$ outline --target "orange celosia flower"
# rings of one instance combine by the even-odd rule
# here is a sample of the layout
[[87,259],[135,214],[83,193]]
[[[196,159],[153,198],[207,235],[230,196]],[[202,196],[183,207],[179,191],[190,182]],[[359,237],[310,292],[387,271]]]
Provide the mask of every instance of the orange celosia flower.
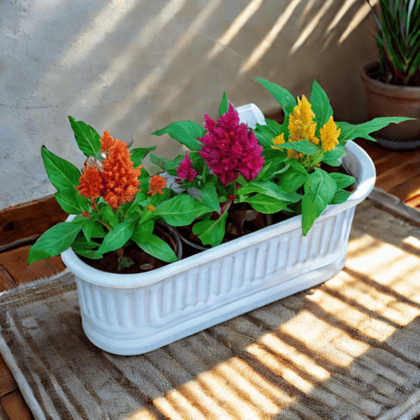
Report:
[[102,176],[100,171],[95,167],[86,167],[82,170],[82,174],[80,178],[80,184],[76,188],[83,197],[89,198],[93,197],[95,198],[100,196],[104,186]]
[[155,207],[152,205],[148,205],[147,207],[146,205],[146,210],[153,212],[155,211]]
[[166,188],[166,179],[162,177],[159,175],[153,175],[149,180],[149,189],[148,194],[150,194],[153,196],[157,193],[161,194],[165,194],[162,191],[163,188]]
[[141,168],[134,168],[130,156],[126,143],[119,140],[115,140],[105,131],[101,141],[101,151],[107,155],[102,162],[98,161],[95,163],[93,157],[89,157],[86,162],[80,178],[80,184],[77,188],[82,195],[90,199],[102,196],[107,203],[115,210],[124,203],[132,201],[138,191],[139,182],[138,178],[141,172]]
[[110,134],[106,131],[104,131],[103,136],[101,140],[101,152],[108,153],[112,147],[115,143],[116,139],[115,141]]

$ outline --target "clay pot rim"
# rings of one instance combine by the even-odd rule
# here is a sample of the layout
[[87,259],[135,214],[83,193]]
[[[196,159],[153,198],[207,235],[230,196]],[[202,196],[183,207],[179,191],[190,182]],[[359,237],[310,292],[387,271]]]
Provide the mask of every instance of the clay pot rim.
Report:
[[382,82],[378,80],[371,78],[367,73],[379,66],[379,62],[374,62],[368,64],[364,66],[363,70],[360,75],[365,84],[366,89],[368,89],[373,92],[382,94],[382,95],[391,97],[402,96],[406,99],[420,100],[420,86],[408,86],[391,84]]

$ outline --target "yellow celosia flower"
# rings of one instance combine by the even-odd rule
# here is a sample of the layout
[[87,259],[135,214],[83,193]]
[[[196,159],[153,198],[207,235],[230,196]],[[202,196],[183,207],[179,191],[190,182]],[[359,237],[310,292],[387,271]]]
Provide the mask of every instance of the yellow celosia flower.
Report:
[[289,149],[287,151],[287,157],[290,159],[299,160],[303,155],[303,154],[293,150]]
[[283,148],[278,146],[280,144],[284,144],[285,142],[284,137],[284,133],[282,133],[273,140],[273,146],[270,146],[274,149],[275,149],[283,150]]
[[153,212],[155,211],[155,207],[152,205],[148,205],[147,207],[146,205],[146,210]]
[[332,116],[328,121],[320,130],[322,149],[325,151],[329,151],[335,148],[336,145],[339,144],[338,140],[341,130],[337,128]]
[[302,140],[308,140],[315,144],[319,144],[319,139],[315,135],[316,127],[317,123],[313,121],[315,115],[312,110],[312,106],[309,102],[303,94],[301,101],[298,97],[298,105],[294,109],[293,113],[289,116],[289,134],[290,132],[289,143],[290,141],[294,142]]

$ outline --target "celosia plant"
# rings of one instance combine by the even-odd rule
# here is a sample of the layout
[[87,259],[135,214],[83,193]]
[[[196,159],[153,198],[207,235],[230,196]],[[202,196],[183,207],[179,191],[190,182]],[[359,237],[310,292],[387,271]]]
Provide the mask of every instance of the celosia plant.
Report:
[[[335,122],[333,118],[333,112],[326,94],[319,84],[314,80],[309,101],[304,95],[296,100],[287,90],[264,79],[253,79],[260,83],[271,93],[281,106],[284,112],[284,122],[280,125],[274,121],[266,119],[266,125],[257,124],[255,131],[256,136],[263,147],[267,164],[277,171],[273,180],[283,193],[297,192],[303,199],[287,207],[291,214],[302,214],[302,231],[305,236],[316,219],[320,216],[329,204],[337,204],[345,202],[351,194],[346,188],[350,186],[355,182],[355,178],[341,173],[328,171],[329,167],[341,167],[341,158],[346,155],[345,143],[350,140],[361,138],[377,141],[369,134],[385,127],[391,123],[398,123],[411,118],[391,117],[378,118],[361,124],[355,125],[344,122]],[[267,170],[267,176],[272,176],[272,170]],[[282,166],[278,167],[280,161]]]
[[205,128],[191,121],[181,121],[173,123],[153,134],[158,135],[167,134],[192,150],[172,161],[159,158],[151,154],[151,160],[174,177],[176,182],[175,189],[182,187],[183,191],[187,190],[200,202],[208,207],[201,216],[197,218],[192,228],[193,233],[198,236],[204,245],[216,246],[222,242],[225,236],[229,211],[233,203],[248,203],[255,210],[265,213],[277,212],[290,204],[300,200],[300,196],[294,192],[284,193],[273,183],[268,180],[275,175],[273,170],[270,174],[264,168],[265,159],[262,155],[263,148],[248,125],[239,121],[239,116],[237,112],[224,94],[219,110],[219,117],[217,121],[205,114]]
[[204,145],[199,153],[213,173],[217,176],[224,186],[235,181],[240,174],[248,181],[254,180],[262,168],[264,163],[264,157],[260,156],[263,150],[251,129],[249,130],[247,124],[240,124],[238,113],[230,103],[229,108],[225,114],[221,115],[217,122],[205,114],[205,127],[208,132],[202,137],[197,139]]
[[157,146],[134,149],[130,152],[125,142],[113,139],[109,133],[105,131],[101,139],[93,128],[69,116],[77,144],[87,158],[81,172],[72,164],[54,154],[42,145],[41,152],[48,177],[57,190],[55,197],[62,209],[67,213],[77,215],[71,222],[59,223],[41,235],[29,251],[28,264],[59,254],[70,247],[78,254],[90,259],[101,259],[105,253],[116,251],[119,257],[119,269],[130,266],[135,263],[124,255],[124,247],[135,243],[146,253],[166,262],[172,262],[177,260],[175,253],[166,242],[153,233],[155,222],[164,220],[170,223],[191,223],[194,217],[208,211],[208,207],[189,197],[179,197],[166,187],[166,180],[157,174],[151,177],[141,165],[142,158]]

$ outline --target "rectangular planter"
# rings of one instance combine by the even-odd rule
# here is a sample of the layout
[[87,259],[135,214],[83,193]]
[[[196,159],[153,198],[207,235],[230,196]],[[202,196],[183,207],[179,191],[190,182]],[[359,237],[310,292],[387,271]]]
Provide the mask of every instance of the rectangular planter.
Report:
[[[357,180],[357,187],[347,202],[328,207],[304,238],[301,232],[301,215],[295,217],[148,273],[132,274],[117,274],[101,272],[82,262],[71,248],[62,253],[63,262],[75,273],[78,288],[83,328],[90,341],[103,350],[119,355],[133,355],[145,353],[272,302],[321,283],[335,276],[344,266],[355,206],[367,197],[375,184],[375,169],[370,157],[351,140],[346,146],[348,154],[343,159],[343,165]],[[251,104],[237,109],[243,111],[240,119],[246,119],[251,127],[255,125],[254,116],[260,117]]]

